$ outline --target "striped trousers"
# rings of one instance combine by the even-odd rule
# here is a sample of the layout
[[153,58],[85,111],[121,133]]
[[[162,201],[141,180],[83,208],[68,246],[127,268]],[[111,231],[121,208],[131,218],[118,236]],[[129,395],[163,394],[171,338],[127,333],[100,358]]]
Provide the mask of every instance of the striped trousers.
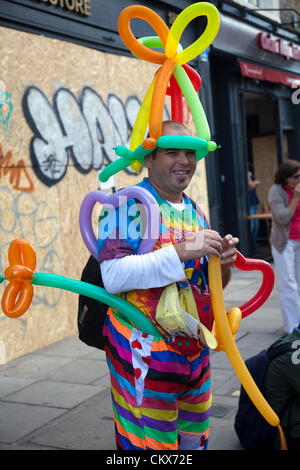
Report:
[[114,416],[117,448],[123,450],[175,450],[180,449],[195,450],[206,449],[208,441],[210,408],[212,400],[210,378],[209,351],[206,347],[193,356],[185,356],[175,350],[161,338],[148,335],[142,333],[120,317],[114,315],[109,308],[104,327],[104,335],[106,339],[106,354],[108,366],[110,371],[112,400]]

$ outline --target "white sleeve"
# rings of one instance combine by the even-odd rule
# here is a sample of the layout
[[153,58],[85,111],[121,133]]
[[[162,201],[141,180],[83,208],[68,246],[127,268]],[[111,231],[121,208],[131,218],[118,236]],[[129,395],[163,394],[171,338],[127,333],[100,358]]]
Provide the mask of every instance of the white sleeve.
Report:
[[114,294],[136,289],[146,289],[165,286],[172,283],[186,278],[183,266],[173,245],[169,245],[153,252],[141,255],[131,255],[121,258],[117,258],[110,260],[104,260],[100,265],[102,278],[105,289],[110,293]]

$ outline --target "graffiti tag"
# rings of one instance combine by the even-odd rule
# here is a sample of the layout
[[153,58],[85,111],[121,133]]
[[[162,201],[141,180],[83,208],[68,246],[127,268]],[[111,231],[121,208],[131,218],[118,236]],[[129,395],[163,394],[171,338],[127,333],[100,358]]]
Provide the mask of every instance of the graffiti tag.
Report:
[[[30,147],[30,155],[35,173],[40,180],[48,186],[54,185],[63,179],[69,164],[73,163],[77,170],[82,173],[87,173],[93,170],[100,170],[104,164],[104,158],[110,163],[117,158],[113,148],[120,144],[128,146],[132,129],[134,125],[140,106],[140,102],[137,97],[131,96],[127,99],[125,104],[115,95],[109,93],[106,105],[98,93],[89,87],[84,87],[79,100],[68,88],[60,88],[55,92],[52,104],[42,90],[35,86],[29,86],[25,92],[22,102],[24,115],[34,135],[31,140]],[[134,174],[129,167],[128,172]]]
[[25,163],[23,159],[19,159],[16,163],[13,163],[13,159],[12,152],[8,151],[4,157],[1,144],[0,143],[0,181],[3,176],[9,175],[9,183],[12,185],[13,189],[26,192],[31,192],[35,189],[31,178],[25,166]]
[[22,146],[22,142],[21,129],[20,125],[13,120],[12,119],[13,106],[12,101],[12,94],[0,89],[0,129],[4,138],[10,139],[14,141],[20,149]]

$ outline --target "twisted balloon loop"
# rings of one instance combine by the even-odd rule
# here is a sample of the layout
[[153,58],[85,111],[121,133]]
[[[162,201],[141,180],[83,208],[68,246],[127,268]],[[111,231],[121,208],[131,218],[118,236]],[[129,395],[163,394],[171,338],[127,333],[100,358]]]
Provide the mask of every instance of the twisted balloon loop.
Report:
[[16,239],[10,244],[8,252],[8,257],[9,265],[4,274],[9,283],[4,292],[2,299],[2,308],[6,315],[12,318],[17,318],[22,315],[27,310],[31,303],[33,295],[33,288],[31,283],[34,277],[34,271],[36,264],[36,257],[35,252],[31,244],[27,240],[21,239]]
[[[138,57],[147,61],[161,65],[159,70],[146,95],[146,104],[151,103],[149,111],[149,128],[150,140],[145,139],[144,144],[149,148],[154,148],[157,140],[161,135],[161,131],[164,101],[170,79],[174,75],[187,101],[192,112],[198,136],[208,141],[210,140],[210,133],[206,118],[201,105],[194,109],[193,102],[197,95],[186,71],[182,66],[196,57],[208,47],[217,35],[220,24],[220,19],[218,11],[213,5],[207,2],[199,2],[191,5],[181,12],[177,17],[169,30],[164,21],[153,11],[146,7],[138,5],[129,6],[122,11],[119,17],[118,26],[120,37],[131,52]],[[165,52],[154,51],[135,38],[130,27],[130,21],[135,18],[143,19],[156,31]],[[184,30],[191,21],[200,16],[207,16],[207,25],[202,35],[185,49],[181,50],[179,42]],[[139,116],[134,127],[140,127]],[[200,117],[195,114],[201,110]],[[140,129],[139,134],[145,136]],[[146,125],[142,130],[146,131]]]
[[[197,161],[205,157],[209,151],[216,151],[217,145],[210,140],[211,136],[208,122],[197,92],[201,85],[201,78],[186,62],[192,60],[208,47],[215,37],[219,29],[220,21],[218,10],[211,4],[207,2],[199,2],[189,6],[178,15],[170,29],[156,13],[147,7],[136,5],[129,6],[121,12],[118,22],[118,27],[121,38],[132,54],[141,59],[160,65],[145,95],[133,128],[130,141],[130,149],[120,144],[114,149],[119,158],[103,169],[99,176],[100,182],[105,182],[113,175],[129,166],[139,174],[145,157],[157,147],[161,147],[161,140],[164,103],[166,94],[171,96],[172,119],[181,122],[183,121],[182,100],[183,95],[192,113],[197,135],[192,142],[188,142],[189,147],[186,147],[185,136],[181,136],[180,146],[176,147],[170,136],[165,136],[168,140],[167,148],[187,148],[195,150]],[[202,35],[184,50],[179,42],[186,27],[192,20],[201,16],[207,16],[207,25]],[[147,22],[157,34],[156,36],[137,39],[132,32],[130,25],[131,20],[137,18],[141,19]],[[151,47],[164,49],[164,53],[151,49]],[[145,138],[148,125],[149,125],[149,137]]]
[[9,282],[4,291],[2,299],[2,309],[5,315],[12,318],[17,318],[21,316],[26,312],[30,305],[33,297],[33,286],[32,284],[51,287],[62,289],[92,298],[113,308],[125,315],[145,333],[160,337],[161,335],[152,322],[137,308],[119,296],[108,293],[105,289],[89,283],[76,280],[55,274],[34,272],[36,264],[36,254],[30,242],[24,239],[16,239],[11,243],[8,253],[9,266],[4,273],[4,277],[0,274],[0,283],[6,278]]

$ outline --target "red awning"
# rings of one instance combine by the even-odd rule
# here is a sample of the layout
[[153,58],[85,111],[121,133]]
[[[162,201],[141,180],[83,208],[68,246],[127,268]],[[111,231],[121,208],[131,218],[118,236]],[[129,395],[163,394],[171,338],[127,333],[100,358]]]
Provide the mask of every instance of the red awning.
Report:
[[292,75],[285,72],[280,71],[273,69],[257,65],[242,61],[239,61],[239,63],[242,75],[250,78],[259,80],[268,81],[275,83],[280,83],[293,88],[297,88],[300,87],[300,76]]

